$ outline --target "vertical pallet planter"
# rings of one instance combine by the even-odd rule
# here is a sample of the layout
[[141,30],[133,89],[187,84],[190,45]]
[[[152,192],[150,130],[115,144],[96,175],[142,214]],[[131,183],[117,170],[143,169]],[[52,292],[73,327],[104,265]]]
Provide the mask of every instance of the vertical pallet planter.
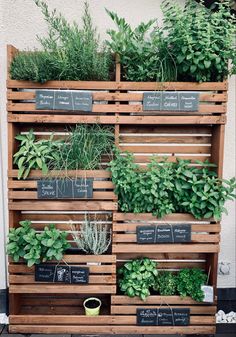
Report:
[[[23,262],[14,263],[9,259],[10,305],[10,333],[29,333],[136,334],[211,334],[215,332],[216,297],[214,303],[197,303],[189,298],[181,299],[177,296],[164,297],[152,294],[145,303],[136,298],[131,299],[120,294],[117,284],[117,270],[125,261],[142,256],[146,256],[158,262],[158,269],[177,270],[184,268],[198,267],[210,272],[209,284],[213,286],[216,292],[217,265],[220,237],[220,224],[212,219],[197,221],[188,214],[173,214],[163,219],[157,219],[149,214],[123,214],[118,211],[118,202],[111,179],[110,173],[106,168],[106,157],[100,170],[84,171],[72,171],[65,173],[71,178],[93,178],[93,198],[86,200],[82,199],[68,200],[38,200],[37,195],[37,180],[44,178],[40,171],[32,170],[26,180],[17,180],[17,170],[13,163],[13,155],[17,149],[17,143],[14,138],[18,133],[27,133],[32,127],[36,132],[38,138],[43,138],[54,131],[59,139],[64,131],[65,124],[72,126],[78,123],[114,125],[115,143],[123,152],[127,150],[134,154],[135,162],[145,167],[152,156],[166,157],[173,162],[178,158],[191,160],[193,165],[195,160],[208,160],[216,165],[217,174],[222,177],[224,146],[224,133],[227,111],[227,81],[214,83],[195,83],[175,82],[171,83],[135,82],[121,81],[121,67],[117,61],[115,81],[50,81],[44,84],[11,80],[9,74],[10,63],[17,51],[14,47],[8,46],[8,69],[7,94],[9,154],[8,158],[9,222],[10,227],[17,227],[19,222],[26,219],[32,221],[32,226],[40,232],[46,224],[55,223],[57,228],[70,231],[70,222],[79,224],[83,223],[85,213],[103,222],[107,222],[112,229],[112,245],[107,254],[98,256],[65,254],[65,261],[70,265],[84,266],[94,261],[99,265],[89,265],[91,276],[88,285],[44,284],[34,282],[34,268],[27,268]],[[36,109],[36,92],[38,90],[80,90],[91,91],[93,103],[91,112]],[[192,242],[179,244],[143,245],[137,244],[136,228],[140,225],[166,224],[164,223],[192,223]],[[143,106],[144,94],[148,91],[175,92],[199,92],[199,110],[194,112],[178,111],[146,111]],[[137,326],[136,308],[158,308],[164,301],[174,308],[190,308],[190,326],[148,327]],[[91,318],[84,315],[83,300],[90,295],[99,297],[103,304],[100,316]],[[49,176],[53,178],[63,176],[64,172],[51,172]]]

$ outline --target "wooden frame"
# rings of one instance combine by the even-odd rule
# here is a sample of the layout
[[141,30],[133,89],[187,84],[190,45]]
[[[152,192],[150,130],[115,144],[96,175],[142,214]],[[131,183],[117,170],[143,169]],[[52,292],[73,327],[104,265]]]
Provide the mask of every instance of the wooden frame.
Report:
[[[189,298],[182,300],[177,296],[164,297],[160,296],[150,296],[145,303],[136,298],[132,299],[118,294],[116,287],[116,269],[127,260],[141,256],[145,256],[158,261],[158,269],[176,270],[186,267],[197,267],[210,271],[209,284],[213,285],[216,296],[217,267],[220,237],[220,224],[211,219],[206,221],[197,221],[187,214],[172,214],[160,220],[149,214],[125,214],[118,212],[118,205],[110,174],[106,169],[88,171],[66,172],[71,177],[89,177],[98,178],[94,183],[94,198],[89,200],[36,200],[36,183],[42,176],[41,172],[33,170],[26,180],[17,180],[17,171],[13,164],[13,155],[17,149],[17,144],[14,138],[19,132],[26,132],[32,127],[39,133],[43,131],[50,132],[63,130],[64,124],[72,125],[78,123],[114,125],[115,143],[122,151],[128,150],[134,153],[135,161],[144,166],[150,161],[150,154],[161,156],[168,155],[168,161],[175,161],[179,158],[194,160],[209,160],[217,165],[217,174],[222,177],[224,146],[224,134],[226,119],[228,81],[209,83],[177,82],[160,83],[148,82],[129,82],[121,81],[121,66],[117,56],[115,81],[50,81],[44,84],[40,84],[27,81],[10,80],[10,63],[18,50],[12,46],[8,46],[8,77],[7,81],[8,137],[9,147],[8,164],[9,212],[9,227],[17,227],[20,221],[29,218],[36,230],[41,230],[46,223],[55,222],[57,228],[67,230],[70,221],[81,223],[84,213],[97,213],[102,221],[104,214],[109,213],[111,228],[113,225],[113,239],[112,246],[107,255],[96,256],[76,255],[66,255],[65,259],[69,264],[84,265],[90,262],[98,262],[102,264],[90,266],[91,275],[90,284],[84,286],[45,284],[34,283],[33,272],[34,268],[27,268],[23,262],[14,263],[9,258],[10,304],[10,325],[9,329],[11,333],[70,333],[95,334],[99,333],[122,334],[215,334],[215,323],[216,301],[212,304],[197,303]],[[55,89],[88,90],[93,92],[93,107],[91,113],[64,111],[36,110],[35,105],[35,89]],[[191,223],[194,232],[191,243],[185,244],[140,245],[136,244],[136,227],[140,224],[150,225],[154,222],[163,223]],[[200,95],[200,108],[198,112],[142,111],[143,91],[178,91],[197,91]],[[135,313],[137,307],[157,307],[164,301],[174,307],[189,307],[191,314],[190,325],[185,327],[137,327]],[[90,295],[100,296],[104,304],[100,316],[91,318],[84,315],[83,300]],[[51,176],[57,177],[59,172],[51,172]]]

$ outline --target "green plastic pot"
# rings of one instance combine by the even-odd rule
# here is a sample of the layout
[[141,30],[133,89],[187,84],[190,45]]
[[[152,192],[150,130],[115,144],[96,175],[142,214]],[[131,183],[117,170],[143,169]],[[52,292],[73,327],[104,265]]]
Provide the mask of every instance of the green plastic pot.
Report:
[[[100,310],[101,304],[102,304],[100,299],[93,297],[86,299],[83,303],[84,309],[85,307],[85,312],[86,316],[98,316],[100,314]],[[88,308],[86,305],[87,301],[88,302],[92,300],[96,301],[98,302],[98,306],[95,308]]]

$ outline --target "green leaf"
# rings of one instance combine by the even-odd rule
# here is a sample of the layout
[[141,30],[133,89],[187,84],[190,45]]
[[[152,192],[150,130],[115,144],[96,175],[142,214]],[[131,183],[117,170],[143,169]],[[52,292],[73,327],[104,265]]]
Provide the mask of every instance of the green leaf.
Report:
[[206,67],[207,69],[210,68],[211,64],[211,61],[209,60],[204,60],[205,69]]

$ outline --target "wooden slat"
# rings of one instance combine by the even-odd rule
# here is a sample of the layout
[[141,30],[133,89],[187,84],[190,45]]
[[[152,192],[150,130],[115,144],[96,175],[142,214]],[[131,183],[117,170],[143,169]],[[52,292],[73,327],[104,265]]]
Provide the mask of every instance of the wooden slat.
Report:
[[199,146],[201,145],[193,146],[175,146],[171,145],[169,146],[165,146],[151,145],[147,144],[146,146],[141,145],[135,146],[130,145],[120,146],[121,151],[128,151],[134,153],[185,153],[189,154],[198,153],[202,153],[207,154],[211,153],[211,147],[209,146]]
[[160,219],[156,217],[149,213],[136,214],[132,213],[127,213],[115,212],[114,215],[113,219],[116,221],[128,221],[132,220],[139,221],[157,221],[166,222],[170,221],[179,222],[183,222],[181,221],[187,222],[191,221],[198,222],[205,221],[209,222],[212,221],[216,222],[212,219],[213,218],[204,220],[205,219],[200,220],[196,220],[193,216],[193,215],[186,213],[174,213],[167,215]]
[[[111,173],[107,170],[80,170],[74,171],[76,170],[62,171],[52,171],[47,175],[46,175],[47,178],[56,177],[62,177],[66,175],[67,177],[88,178],[109,178],[111,177]],[[43,175],[41,170],[31,170],[31,171],[28,177],[31,178],[41,178],[45,177],[45,175]],[[8,176],[13,178],[17,178],[18,174],[18,170],[14,169],[12,171],[12,169],[8,171]]]
[[[26,288],[28,284],[39,284],[40,287],[41,283],[35,281],[35,276],[33,275],[9,275],[9,283],[12,284],[25,284]],[[109,284],[115,284],[116,282],[116,280],[114,276],[96,275],[90,275],[89,278],[89,284],[98,284],[96,285],[102,287],[103,283],[104,285]],[[45,282],[42,284],[47,284],[51,282]]]
[[[93,100],[97,100],[97,101],[101,100],[114,101],[142,101],[143,99],[143,94],[141,93],[122,93],[118,92],[112,93],[97,92],[93,92],[92,94]],[[200,93],[199,97],[199,101],[202,102],[226,102],[227,100],[227,94],[225,93],[221,94],[217,93]],[[31,100],[35,99],[37,93],[33,92],[29,92],[9,91],[7,93],[7,98],[10,100]]]
[[21,123],[45,123],[43,124],[52,123],[74,124],[81,123],[86,123],[91,124],[95,123],[106,124],[145,124],[161,124],[170,125],[174,124],[178,125],[185,124],[226,124],[226,116],[102,116],[80,115],[62,115],[32,114],[8,114],[8,122]]
[[[10,180],[12,181],[8,181],[8,188],[13,189],[22,189],[26,188],[33,189],[37,189],[37,181],[29,180]],[[93,188],[96,189],[114,189],[114,184],[110,181],[98,181],[94,180],[93,183]],[[14,171],[16,171],[15,169]]]
[[138,135],[139,134],[130,136],[128,135],[124,136],[120,135],[120,143],[160,143],[167,144],[171,143],[172,144],[178,143],[179,144],[210,144],[211,142],[211,136],[170,136],[172,135],[166,136],[159,136],[153,135],[151,134],[147,136],[143,136],[142,134]]
[[50,88],[59,89],[68,89],[109,90],[149,90],[153,91],[160,90],[186,90],[190,91],[197,90],[201,91],[208,90],[208,91],[217,90],[224,91],[228,89],[228,81],[220,82],[205,82],[201,83],[189,82],[126,82],[92,81],[49,81],[43,84],[34,82],[27,81],[11,80],[7,80],[7,87],[12,89],[17,88],[27,88],[52,89]]
[[117,210],[118,206],[116,202],[104,201],[72,201],[74,202],[68,201],[29,201],[31,202],[25,201],[19,201],[15,202],[9,202],[9,210],[37,210],[46,211],[71,210],[71,211],[102,210],[106,211],[111,210]]
[[[27,199],[34,200],[38,200],[38,196],[37,191],[9,191],[8,194],[9,199],[22,199],[29,200]],[[93,192],[93,198],[89,199],[90,200],[96,200],[94,199],[101,200],[117,200],[117,196],[112,192],[103,191],[95,192],[97,191]],[[76,198],[79,199],[84,199],[89,200],[87,199],[89,198]],[[75,200],[77,199],[72,199]]]
[[138,250],[139,253],[146,253],[147,251],[152,252],[158,253],[163,252],[163,253],[180,252],[186,252],[186,251],[190,253],[198,252],[207,253],[214,253],[219,252],[219,245],[215,244],[193,244],[195,245],[189,244],[173,244],[147,245],[142,245],[136,246],[138,245],[134,244],[128,243],[130,244],[125,244],[113,245],[112,250],[113,248],[113,253],[130,253],[134,252],[134,253]]
[[114,305],[118,304],[133,305],[141,305],[139,306],[146,305],[155,305],[164,303],[168,303],[170,305],[194,305],[203,305],[203,303],[202,302],[198,302],[189,297],[182,298],[179,296],[150,296],[146,299],[145,303],[138,297],[130,298],[127,296],[117,295],[113,296],[111,296],[111,304]]
[[[192,230],[194,232],[204,232],[219,233],[221,229],[221,228],[220,224],[191,224]],[[132,231],[136,232],[137,225],[138,226],[142,225],[142,223],[135,223],[131,222],[123,223],[118,223],[114,222],[113,225],[113,231],[115,232],[119,232]],[[151,225],[154,223],[145,223],[145,226]],[[165,225],[165,223],[158,223],[158,225]]]

